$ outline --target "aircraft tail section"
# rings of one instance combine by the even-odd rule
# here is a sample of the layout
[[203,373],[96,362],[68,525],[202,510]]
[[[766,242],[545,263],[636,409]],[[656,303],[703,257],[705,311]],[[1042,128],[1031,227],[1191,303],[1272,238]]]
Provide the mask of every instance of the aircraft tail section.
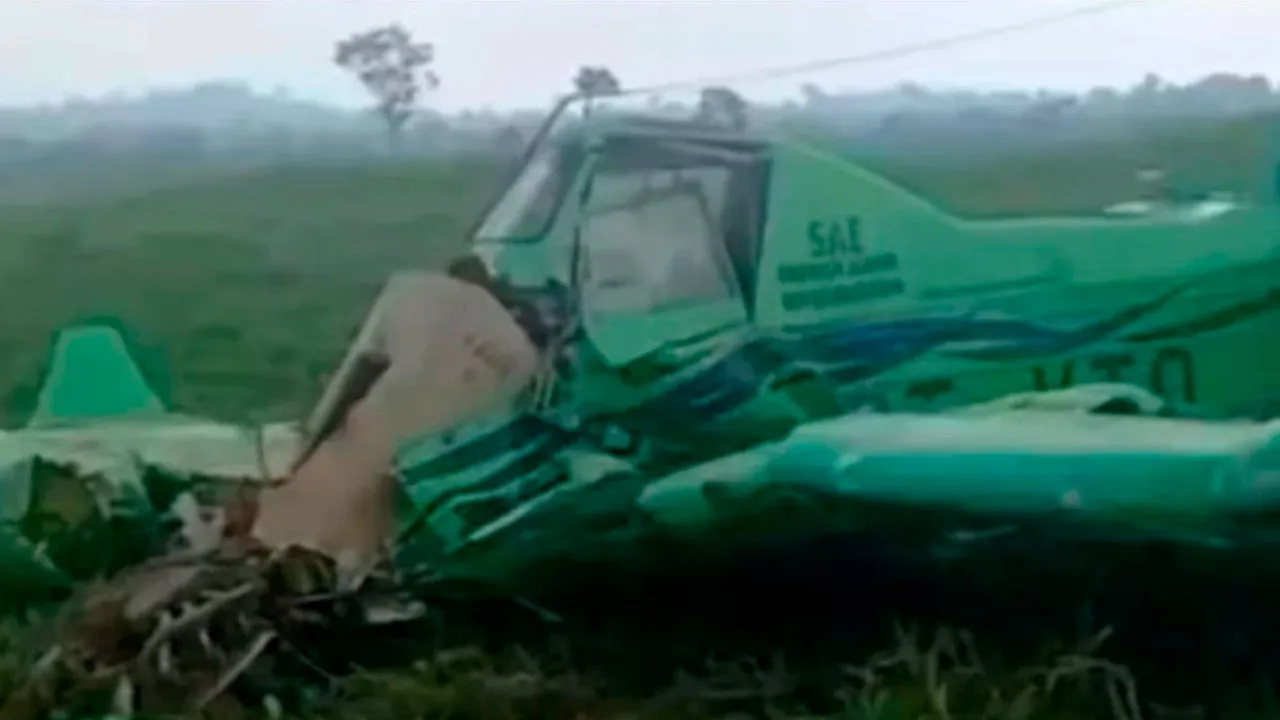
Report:
[[157,418],[167,414],[167,408],[148,382],[119,331],[110,326],[94,324],[65,328],[57,334],[46,368],[45,377],[28,427],[51,427],[100,420]]

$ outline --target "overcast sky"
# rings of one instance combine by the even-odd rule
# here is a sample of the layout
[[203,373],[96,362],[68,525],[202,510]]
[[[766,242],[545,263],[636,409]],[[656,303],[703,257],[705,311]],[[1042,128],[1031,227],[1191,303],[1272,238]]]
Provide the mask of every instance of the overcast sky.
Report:
[[[358,85],[329,63],[333,42],[348,33],[395,20],[436,45],[443,86],[431,101],[443,108],[541,106],[566,89],[578,65],[607,65],[629,86],[858,53],[1035,18],[1087,3],[1083,0],[398,0],[0,0],[0,105],[24,104],[214,79],[244,79],[261,88],[285,86],[298,96],[352,105],[364,100]],[[1280,3],[1275,0],[1130,0],[1130,7],[959,47],[887,61],[850,66],[780,81],[737,86],[746,96],[775,96],[810,81],[831,88],[877,88],[908,80],[935,86],[1083,89],[1095,85],[1130,85],[1149,70],[1179,82],[1215,71],[1258,72],[1280,79]]]

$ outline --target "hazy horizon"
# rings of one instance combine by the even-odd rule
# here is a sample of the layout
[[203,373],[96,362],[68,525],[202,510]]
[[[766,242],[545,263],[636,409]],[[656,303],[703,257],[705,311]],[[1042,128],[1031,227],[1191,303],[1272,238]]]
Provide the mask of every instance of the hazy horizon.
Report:
[[[211,81],[241,81],[258,90],[286,89],[292,97],[352,108],[367,103],[360,85],[329,62],[333,43],[352,32],[397,20],[435,47],[442,86],[425,104],[440,110],[538,108],[569,89],[570,78],[582,64],[610,67],[627,87],[868,52],[1033,19],[1082,6],[1080,0],[845,0],[441,0],[437,2],[312,0],[306,3],[212,2],[175,3],[168,0],[100,0],[92,3],[0,3],[0,62],[12,69],[0,91],[0,106],[58,103],[76,97],[91,99]],[[882,89],[907,81],[940,88],[1086,90],[1094,86],[1129,87],[1151,71],[1170,81],[1185,82],[1216,72],[1280,76],[1280,45],[1273,42],[1280,4],[1192,0],[1130,0],[1133,6],[937,51],[735,87],[747,96],[775,99],[793,95],[807,81],[835,91]]]

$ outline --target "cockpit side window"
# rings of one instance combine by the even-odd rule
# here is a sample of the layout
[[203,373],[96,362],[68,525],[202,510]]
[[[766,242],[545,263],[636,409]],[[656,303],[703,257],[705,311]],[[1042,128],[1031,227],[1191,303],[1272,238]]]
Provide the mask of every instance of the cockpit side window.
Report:
[[584,285],[588,303],[595,312],[651,313],[706,301],[741,300],[740,290],[724,244],[724,214],[732,171],[729,167],[709,166],[687,168],[618,170],[603,171],[594,178],[590,202],[585,212],[581,240],[585,250]]

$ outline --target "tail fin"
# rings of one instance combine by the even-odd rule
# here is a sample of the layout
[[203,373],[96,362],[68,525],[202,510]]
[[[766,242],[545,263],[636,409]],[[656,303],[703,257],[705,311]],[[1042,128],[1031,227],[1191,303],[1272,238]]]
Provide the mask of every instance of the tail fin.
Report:
[[152,418],[164,416],[168,410],[148,383],[120,333],[114,328],[103,325],[88,325],[66,328],[58,333],[47,365],[44,382],[40,390],[35,410],[27,427],[44,427],[74,424],[97,420],[131,418]]

